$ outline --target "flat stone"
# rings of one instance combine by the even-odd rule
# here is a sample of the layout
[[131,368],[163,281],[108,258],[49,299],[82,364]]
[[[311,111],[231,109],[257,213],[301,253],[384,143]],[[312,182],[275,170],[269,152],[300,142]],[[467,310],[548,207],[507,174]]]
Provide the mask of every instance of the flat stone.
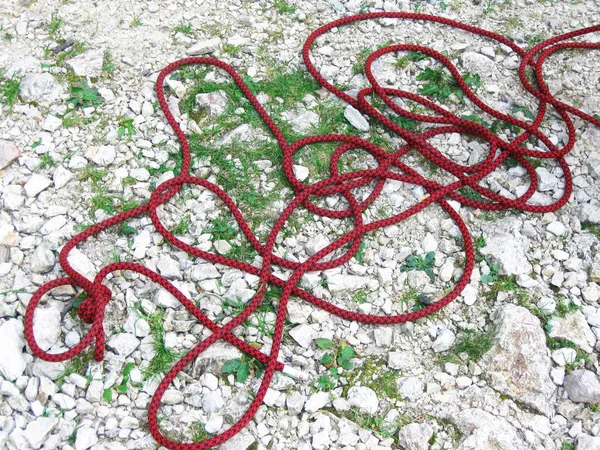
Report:
[[124,358],[128,356],[140,345],[140,341],[133,334],[129,333],[119,333],[114,335],[108,340],[107,345],[114,350],[116,354]]
[[297,179],[301,182],[307,179],[309,175],[309,169],[303,166],[299,165],[293,165],[292,169],[294,174]]
[[355,386],[350,388],[347,395],[347,399],[352,406],[359,408],[368,413],[372,415],[376,413],[379,405],[379,400],[376,393],[371,389],[367,387],[361,386]]
[[600,403],[600,382],[595,374],[589,370],[581,369],[572,372],[565,377],[564,384],[565,389],[567,392],[571,401],[579,403]]
[[14,381],[24,373],[26,365],[23,353],[25,342],[23,334],[23,325],[21,320],[13,319],[9,319],[0,326],[0,358],[0,372],[4,377],[10,381]]
[[570,348],[561,348],[552,352],[552,358],[556,364],[560,366],[564,366],[575,362],[577,357],[577,353],[574,349]]
[[57,83],[52,75],[48,73],[44,73],[40,74],[26,74],[21,81],[19,93],[22,99],[27,102],[36,102],[45,104],[49,104],[54,102],[62,95],[63,91],[62,87]]
[[108,145],[103,145],[97,147],[93,146],[89,148],[85,155],[85,156],[96,164],[102,167],[105,167],[113,163],[116,157],[116,151],[114,146]]
[[84,52],[68,60],[66,64],[73,69],[74,73],[78,76],[86,77],[97,77],[102,73],[104,54],[104,49],[92,49]]
[[494,345],[483,357],[479,364],[488,378],[491,387],[497,391],[523,403],[548,416],[553,413],[553,406],[555,399],[555,386],[550,377],[551,360],[547,355],[545,335],[538,318],[534,316],[526,309],[517,305],[508,304],[496,310],[492,316],[493,325]]
[[39,346],[42,350],[47,351],[58,342],[61,334],[61,313],[56,307],[47,307],[45,308],[37,308],[34,317],[34,330],[36,341]]
[[78,429],[75,442],[75,450],[86,450],[90,448],[95,445],[98,441],[96,430],[90,427],[83,427]]
[[320,118],[318,114],[308,110],[304,110],[299,112],[293,113],[284,114],[284,118],[290,121],[292,125],[293,130],[298,133],[305,133],[309,132],[312,128],[317,126],[320,122]]
[[402,397],[407,399],[412,402],[417,400],[422,397],[424,389],[424,385],[420,378],[412,376],[414,377],[409,377],[403,378],[398,381],[397,388],[398,392]]
[[600,450],[600,436],[592,436],[582,433],[577,436],[577,450]]
[[368,132],[370,128],[369,123],[357,109],[350,105],[349,105],[344,109],[344,114],[345,118],[349,121],[352,126],[362,132]]
[[317,332],[315,330],[312,325],[306,324],[302,324],[293,328],[289,331],[289,335],[300,345],[305,348],[308,348],[317,336]]
[[48,436],[58,423],[58,418],[52,417],[39,417],[27,425],[24,434],[29,443],[33,449],[38,449],[42,447],[45,441]]
[[7,167],[13,162],[19,158],[21,154],[21,152],[13,142],[2,140],[0,140],[0,170],[1,170]]
[[208,40],[197,43],[188,48],[187,53],[192,56],[197,55],[209,54],[217,50],[221,45],[221,40],[219,37],[215,37]]
[[37,58],[30,56],[21,56],[7,69],[6,74],[6,78],[10,79],[16,76],[21,76],[27,73],[32,72],[38,72],[41,67],[41,63]]
[[434,352],[438,353],[449,350],[454,344],[456,338],[454,333],[448,329],[443,329],[438,335],[432,345],[432,348]]
[[529,239],[520,233],[520,229],[522,225],[520,221],[514,218],[507,218],[498,221],[490,227],[485,227],[483,233],[487,245],[481,249],[481,253],[492,257],[501,264],[501,273],[511,275],[531,274],[532,267],[528,260],[526,255],[529,248]]
[[324,392],[320,391],[311,395],[304,405],[304,409],[309,413],[313,413],[321,409],[327,405],[331,401],[331,397],[329,392]]
[[256,440],[252,434],[246,429],[242,429],[240,432],[220,446],[220,450],[246,450],[254,444]]
[[35,197],[41,192],[48,188],[52,183],[52,181],[44,176],[37,174],[33,174],[29,180],[24,186],[25,192],[29,198]]
[[214,92],[197,94],[195,98],[195,106],[202,111],[206,111],[209,116],[218,116],[224,113],[227,105],[228,99],[227,94],[223,91],[216,91]]
[[481,409],[475,408],[468,408],[460,411],[455,415],[448,419],[455,424],[465,436],[461,441],[460,450],[480,450],[485,449],[506,450],[530,450],[531,446],[521,439],[515,428],[505,419],[501,417],[493,415]]
[[587,353],[591,353],[595,344],[595,336],[588,325],[584,315],[578,310],[573,313],[567,314],[564,318],[560,317],[554,317],[548,321],[548,325],[550,329],[549,333],[550,337],[566,339],[577,345]]
[[56,260],[55,255],[46,244],[42,244],[35,249],[32,255],[31,260],[31,270],[35,273],[42,274],[51,271],[55,264]]
[[433,429],[430,425],[425,423],[423,424],[411,423],[401,428],[398,435],[398,441],[402,448],[406,450],[427,450],[429,447],[429,441],[433,434]]

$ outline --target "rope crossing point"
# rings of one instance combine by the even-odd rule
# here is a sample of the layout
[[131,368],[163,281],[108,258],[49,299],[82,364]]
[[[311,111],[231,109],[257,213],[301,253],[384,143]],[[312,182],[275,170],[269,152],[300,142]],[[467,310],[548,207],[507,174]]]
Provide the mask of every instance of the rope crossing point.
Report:
[[[260,407],[276,370],[302,379],[303,373],[278,361],[288,300],[293,295],[344,319],[371,324],[396,324],[416,320],[434,313],[454,300],[469,282],[475,263],[474,250],[470,234],[460,215],[447,203],[448,198],[470,207],[491,211],[511,209],[540,213],[555,211],[567,202],[573,190],[571,171],[564,157],[575,145],[575,130],[572,115],[600,127],[600,120],[553,97],[543,79],[543,64],[548,57],[558,51],[577,49],[599,50],[600,43],[572,41],[573,38],[600,31],[600,24],[551,38],[526,51],[505,37],[482,29],[437,16],[398,12],[360,14],[333,21],[314,31],[304,44],[302,55],[308,71],[323,87],[405,140],[407,144],[391,153],[356,136],[333,134],[311,136],[289,143],[241,78],[230,65],[213,58],[195,57],[178,60],[164,68],[157,79],[156,92],[162,111],[178,138],[182,149],[182,169],[178,176],[159,185],[145,204],[102,221],[71,239],[60,252],[59,261],[67,276],[46,283],[35,292],[27,306],[25,318],[25,338],[34,355],[46,361],[65,361],[79,354],[93,342],[95,360],[103,360],[105,349],[104,313],[113,293],[103,282],[110,273],[117,271],[135,271],[169,291],[203,326],[211,330],[212,334],[192,348],[162,379],[150,403],[148,415],[149,428],[155,440],[164,447],[177,450],[198,450],[214,447],[230,439],[247,425]],[[190,149],[187,139],[167,105],[163,86],[166,76],[188,65],[205,65],[217,67],[227,72],[255,109],[276,139],[283,153],[283,171],[297,194],[273,225],[265,243],[258,241],[233,200],[218,186],[204,179],[190,176]],[[435,202],[440,206],[458,226],[464,242],[465,264],[463,273],[453,289],[439,301],[420,310],[393,316],[368,315],[342,309],[298,287],[298,282],[304,273],[335,268],[349,261],[357,252],[365,234],[405,220]],[[519,79],[527,91],[539,100],[538,112],[532,123],[527,123],[489,107],[476,97],[452,63],[442,54],[426,47],[409,44],[390,45],[375,51],[365,61],[365,74],[372,87],[361,90],[356,99],[344,93],[323,78],[311,61],[310,50],[315,40],[335,27],[378,18],[433,22],[459,29],[493,40],[508,47],[520,58]],[[195,257],[241,270],[260,277],[257,292],[242,312],[224,325],[215,324],[189,299],[164,277],[140,264],[129,262],[111,263],[101,269],[91,282],[68,263],[69,252],[88,238],[110,227],[143,214],[148,214],[158,232],[171,244]],[[169,440],[158,430],[157,415],[162,396],[175,377],[200,354],[218,340],[224,340],[262,363],[265,369],[260,386],[247,411],[229,429],[202,442],[182,443]],[[215,193],[230,211],[248,240],[262,257],[262,265],[258,267],[220,255],[200,250],[181,241],[167,230],[158,217],[157,208],[171,199],[185,184],[200,186]],[[512,141],[505,141],[478,123],[458,117],[423,97],[406,91],[381,86],[372,73],[372,63],[385,54],[407,51],[419,52],[434,58],[447,68],[466,97],[481,110],[499,120],[521,128],[523,132]],[[33,330],[35,310],[42,297],[54,288],[67,285],[82,288],[88,295],[78,308],[79,317],[91,326],[79,343],[63,353],[51,354],[38,347]],[[272,254],[276,239],[291,214],[300,206],[323,217],[354,219],[354,228],[303,262],[294,262]],[[258,309],[269,284],[283,288],[278,308],[270,353],[264,354],[235,336],[232,331]],[[422,186],[429,194],[410,208],[386,219],[365,223],[362,214],[377,198],[388,179]],[[339,143],[330,161],[331,177],[310,185],[301,184],[292,171],[294,152],[314,143]],[[427,140],[445,133],[459,133],[477,136],[489,143],[489,153],[483,161],[471,166],[458,164],[445,156]],[[510,157],[514,158],[527,172],[531,183],[526,192],[516,199],[511,199],[480,186],[479,182]],[[565,186],[562,196],[552,204],[541,206],[527,203],[538,188],[538,177],[528,158],[554,159],[564,172]],[[458,181],[445,185],[427,179],[401,161],[410,150],[416,150],[433,163],[454,176]],[[547,111],[551,105],[565,123],[569,140],[563,147],[557,147],[539,130]],[[408,131],[389,119],[366,100],[375,94],[398,115],[421,122],[440,125],[420,133]],[[337,163],[343,154],[354,149],[366,151],[376,159],[377,168],[340,174]],[[343,210],[326,209],[313,203],[311,197],[324,197],[339,193],[347,200],[348,208]],[[425,106],[433,114],[417,114],[403,109],[393,102],[393,98],[405,98]],[[373,182],[373,192],[364,201],[357,201],[352,190]],[[547,146],[547,151],[526,149],[521,146],[531,135]],[[294,271],[286,282],[273,275],[273,265]],[[470,187],[488,200],[474,200],[459,193],[461,187]],[[325,257],[344,246],[348,248],[342,255],[326,262]]]

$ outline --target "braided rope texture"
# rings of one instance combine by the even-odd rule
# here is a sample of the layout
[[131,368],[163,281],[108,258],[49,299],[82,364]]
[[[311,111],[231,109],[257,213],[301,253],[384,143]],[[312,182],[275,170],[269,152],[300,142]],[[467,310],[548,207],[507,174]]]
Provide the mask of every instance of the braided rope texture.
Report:
[[[180,174],[158,186],[147,203],[96,224],[72,238],[61,250],[59,260],[67,276],[43,284],[30,299],[25,316],[25,338],[34,355],[46,361],[57,362],[73,358],[93,344],[95,360],[102,361],[105,349],[104,313],[113,293],[103,282],[110,273],[117,271],[135,271],[169,291],[212,334],[196,345],[176,363],[160,382],[149,405],[148,422],[151,434],[160,445],[173,450],[201,450],[220,445],[234,436],[252,420],[264,398],[275,372],[284,370],[284,364],[278,361],[288,300],[293,295],[346,320],[372,324],[398,324],[429,316],[457,298],[469,282],[476,261],[472,239],[465,223],[447,201],[452,200],[469,207],[496,211],[510,209],[539,213],[555,211],[567,202],[573,190],[572,176],[565,156],[575,145],[575,130],[572,115],[600,127],[600,120],[553,97],[544,81],[543,62],[555,52],[576,49],[599,50],[599,43],[570,40],[600,30],[600,24],[551,38],[526,51],[501,35],[442,17],[415,13],[383,12],[355,15],[335,20],[314,31],[304,44],[302,55],[308,71],[321,86],[382,125],[408,143],[392,153],[355,136],[331,134],[306,137],[290,143],[234,69],[222,61],[207,57],[191,57],[172,62],[161,71],[156,84],[156,91],[161,109],[180,142],[183,162]],[[166,77],[182,67],[192,65],[214,66],[227,72],[253,106],[278,142],[282,152],[284,173],[295,190],[295,196],[274,224],[264,244],[258,240],[233,200],[214,183],[190,175],[190,148],[186,137],[167,105],[163,85]],[[419,310],[392,316],[369,315],[342,309],[298,287],[298,282],[304,273],[335,268],[347,262],[356,255],[365,233],[401,222],[435,202],[448,214],[458,227],[464,241],[465,263],[463,274],[453,289],[437,302]],[[456,28],[493,40],[509,48],[520,58],[519,79],[527,91],[540,101],[534,123],[527,123],[488,107],[469,88],[453,64],[443,54],[422,46],[405,44],[385,46],[372,53],[366,60],[365,73],[371,87],[364,89],[354,98],[335,87],[320,74],[311,60],[310,51],[315,39],[336,27],[381,18],[432,22]],[[83,241],[117,224],[147,213],[159,233],[171,244],[195,257],[241,270],[260,277],[257,292],[240,313],[222,326],[213,322],[189,299],[164,277],[140,264],[129,262],[111,263],[101,269],[91,282],[68,263],[69,252]],[[160,432],[157,419],[161,398],[174,378],[201,353],[218,340],[224,340],[263,364],[265,369],[258,391],[246,412],[229,429],[202,442],[184,443],[171,441]],[[183,185],[198,185],[215,193],[231,212],[245,236],[262,258],[262,265],[258,267],[230,258],[195,248],[181,241],[166,229],[159,219],[156,209],[178,193]],[[405,91],[380,86],[371,70],[373,62],[383,55],[402,51],[419,52],[434,58],[445,66],[467,98],[482,111],[499,120],[521,128],[523,132],[509,143],[478,123],[458,117],[421,96]],[[34,333],[35,310],[43,296],[54,288],[66,285],[82,288],[88,294],[78,308],[79,317],[91,327],[78,344],[62,353],[48,353],[38,346]],[[300,206],[320,216],[338,219],[351,218],[355,223],[354,228],[303,262],[294,262],[272,254],[276,238],[293,212]],[[270,284],[283,288],[277,312],[270,353],[266,354],[247,344],[232,333],[259,307]],[[429,194],[405,211],[385,219],[364,224],[362,212],[378,198],[386,181],[390,179],[422,186]],[[483,161],[471,166],[456,164],[428,142],[430,137],[446,133],[462,133],[476,136],[489,143],[489,153]],[[305,146],[317,143],[340,143],[331,158],[329,178],[309,185],[299,182],[292,170],[294,153]],[[517,199],[506,198],[479,185],[479,181],[491,173],[509,157],[516,159],[530,177],[530,187]],[[528,203],[538,187],[538,177],[528,158],[554,159],[564,172],[565,186],[562,196],[552,204],[541,206]],[[445,186],[427,179],[400,160],[409,150],[416,150],[432,163],[453,175],[458,180]],[[389,119],[367,101],[365,97],[378,95],[397,115],[421,122],[441,125],[420,133],[410,132]],[[353,149],[363,149],[377,160],[377,168],[340,174],[337,164],[342,154]],[[561,149],[539,130],[550,104],[566,124],[569,139]],[[339,193],[347,200],[348,208],[344,210],[327,209],[314,204],[309,197],[323,197]],[[418,114],[402,109],[394,102],[393,98],[405,98],[423,105],[433,114]],[[374,181],[373,192],[360,203],[353,194],[352,190]],[[521,146],[532,135],[547,147],[547,151],[526,149]],[[473,200],[459,193],[460,187],[469,187],[485,197],[485,201]],[[273,265],[294,271],[286,282],[273,275]],[[343,246],[348,249],[341,256],[329,260],[325,258]]]

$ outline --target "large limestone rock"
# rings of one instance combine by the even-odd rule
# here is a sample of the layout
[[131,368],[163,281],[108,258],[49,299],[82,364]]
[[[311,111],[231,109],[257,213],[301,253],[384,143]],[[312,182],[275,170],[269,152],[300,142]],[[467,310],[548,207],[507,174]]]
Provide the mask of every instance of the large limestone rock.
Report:
[[527,450],[531,447],[519,437],[514,427],[507,421],[501,417],[495,416],[481,409],[476,408],[472,408],[461,411],[454,417],[450,419],[466,436],[459,447],[459,450],[480,450],[485,449],[508,450]]
[[482,254],[490,256],[501,264],[501,272],[510,275],[523,275],[531,273],[532,267],[526,256],[527,251],[529,247],[529,239],[520,233],[522,223],[518,220],[514,218],[508,218],[497,221],[494,226],[484,229],[484,237],[487,245],[480,250]]
[[495,390],[529,406],[543,414],[549,416],[552,412],[555,399],[555,386],[550,377],[551,360],[547,353],[546,339],[538,319],[525,308],[510,304],[503,306],[496,311],[493,316],[495,344],[479,363],[487,375],[491,386]]

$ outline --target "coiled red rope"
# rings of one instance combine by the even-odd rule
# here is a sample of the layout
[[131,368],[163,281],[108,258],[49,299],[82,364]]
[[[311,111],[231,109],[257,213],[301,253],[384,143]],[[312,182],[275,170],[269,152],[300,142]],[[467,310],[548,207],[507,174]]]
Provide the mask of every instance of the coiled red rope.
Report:
[[[45,283],[33,295],[27,307],[25,318],[25,337],[34,355],[48,361],[62,361],[75,357],[93,342],[96,361],[103,360],[105,348],[104,313],[112,292],[102,283],[110,273],[117,271],[135,271],[166,289],[203,325],[212,331],[211,335],[193,347],[162,379],[150,403],[148,418],[150,431],[159,444],[170,449],[205,449],[224,443],[247,425],[262,402],[275,372],[296,373],[278,360],[288,299],[293,295],[344,319],[371,324],[398,324],[428,316],[453,301],[469,282],[475,261],[471,236],[461,217],[448,203],[448,199],[482,210],[503,210],[511,208],[538,213],[554,211],[566,203],[572,192],[572,176],[564,157],[575,145],[575,132],[571,114],[600,127],[600,121],[591,115],[558,100],[550,94],[543,77],[543,62],[556,51],[574,49],[600,49],[599,43],[568,41],[573,38],[600,30],[600,24],[551,38],[526,51],[505,37],[482,29],[437,16],[398,12],[361,14],[336,20],[321,27],[310,35],[303,48],[303,58],[308,71],[323,87],[402,138],[408,143],[392,153],[356,136],[333,134],[306,137],[290,143],[234,69],[220,60],[204,57],[185,58],[170,64],[161,71],[156,86],[158,100],[168,122],[175,132],[182,147],[182,169],[178,176],[158,186],[147,203],[103,221],[78,234],[63,247],[58,260],[68,276]],[[214,183],[190,175],[190,148],[186,137],[167,106],[163,86],[166,76],[187,65],[210,65],[226,71],[253,106],[276,139],[283,153],[283,169],[297,194],[274,224],[264,244],[257,239],[232,199]],[[420,310],[393,316],[376,316],[345,310],[307,292],[296,285],[304,273],[338,267],[354,257],[366,233],[398,223],[436,202],[458,226],[464,242],[465,264],[463,273],[453,289],[439,301]],[[540,101],[534,123],[527,123],[488,107],[469,88],[455,67],[444,55],[422,46],[403,44],[384,47],[371,54],[366,61],[365,73],[372,87],[361,90],[356,99],[336,88],[317,71],[310,57],[310,49],[317,38],[335,27],[377,18],[435,22],[491,39],[510,48],[520,58],[519,77],[524,87]],[[112,263],[101,269],[91,282],[68,263],[69,252],[88,238],[119,223],[147,213],[160,234],[173,245],[198,258],[239,269],[261,278],[257,291],[241,313],[222,326],[213,322],[167,279],[139,264],[128,262]],[[161,399],[170,383],[186,366],[217,340],[224,340],[261,362],[265,368],[260,386],[249,408],[236,423],[224,432],[202,442],[180,443],[169,440],[158,430],[157,415]],[[183,242],[167,230],[158,217],[157,208],[178,193],[184,184],[201,186],[217,195],[231,212],[244,235],[262,257],[262,265],[258,267],[230,258],[198,249]],[[481,110],[499,120],[521,128],[524,132],[510,142],[503,140],[478,123],[458,117],[423,97],[406,91],[382,87],[374,77],[371,68],[374,61],[386,54],[402,51],[420,52],[434,58],[446,67],[468,99]],[[81,287],[88,295],[78,308],[79,317],[91,326],[79,343],[63,353],[49,354],[37,345],[33,330],[34,312],[42,297],[52,289],[65,285]],[[295,262],[273,255],[273,249],[277,236],[292,213],[301,206],[316,214],[331,218],[352,218],[355,224],[353,229],[303,262]],[[283,288],[278,307],[270,354],[264,354],[234,335],[232,331],[257,310],[270,284]],[[429,194],[410,208],[389,218],[368,223],[364,222],[362,212],[375,201],[386,181],[390,179],[422,186]],[[292,171],[294,153],[305,146],[317,143],[340,143],[331,159],[329,178],[310,185],[301,184]],[[489,143],[489,153],[483,161],[471,166],[454,163],[427,141],[431,138],[444,133],[462,133],[477,136]],[[510,156],[526,169],[531,184],[524,194],[515,199],[508,198],[483,187],[478,184]],[[565,187],[561,197],[551,205],[538,206],[527,203],[536,191],[539,179],[527,157],[557,160],[564,174]],[[427,179],[402,162],[402,157],[413,149],[455,177],[458,181],[445,185]],[[555,109],[567,126],[568,142],[559,149],[539,130],[549,104]],[[398,115],[422,122],[440,125],[420,133],[410,132],[386,117],[365,99],[375,94]],[[377,160],[377,168],[339,174],[338,162],[343,153],[353,149],[363,149]],[[343,210],[328,209],[312,204],[311,197],[333,195],[342,194],[348,202],[348,208]],[[399,107],[392,99],[402,97],[421,104],[432,111],[431,115],[413,113]],[[356,199],[351,190],[375,182],[372,193],[362,203]],[[547,151],[525,149],[521,146],[531,135],[547,146]],[[470,187],[488,200],[484,201],[469,199],[457,191],[463,187]],[[293,270],[289,280],[285,281],[272,274],[273,265]],[[342,255],[326,262],[325,257],[344,246],[348,248]],[[532,68],[534,83],[527,78],[527,68]]]

